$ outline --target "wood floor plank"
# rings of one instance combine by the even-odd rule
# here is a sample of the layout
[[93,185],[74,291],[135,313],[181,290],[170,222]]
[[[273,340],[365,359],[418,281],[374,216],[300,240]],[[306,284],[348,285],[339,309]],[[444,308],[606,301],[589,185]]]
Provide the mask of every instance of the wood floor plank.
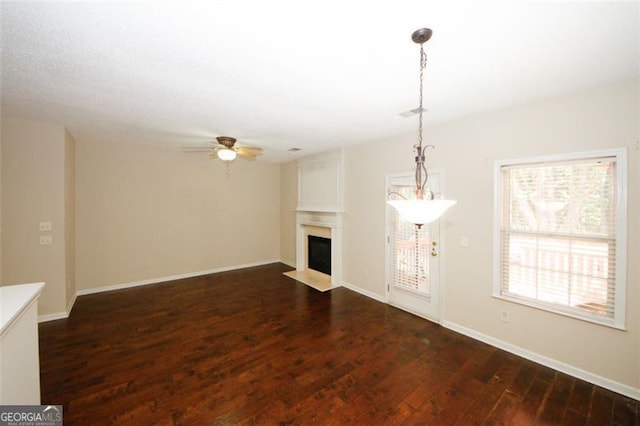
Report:
[[79,296],[70,318],[39,324],[42,403],[63,405],[65,425],[190,425],[199,424],[321,425],[504,424],[606,424],[637,425],[640,403],[528,361],[343,288],[321,293],[281,275],[289,268],[282,263],[99,294]]
[[638,425],[640,422],[639,412],[640,408],[634,401],[628,398],[614,398],[614,404],[613,421],[615,425],[626,426]]
[[594,388],[592,384],[579,380],[576,380],[570,395],[568,403],[568,411],[572,411],[581,416],[586,418],[589,413],[589,409]]
[[591,426],[606,424],[612,424],[613,416],[613,407],[614,403],[613,398],[613,393],[596,387],[593,393],[587,424]]
[[574,384],[574,379],[562,374],[557,374],[552,384],[543,407],[539,414],[538,419],[542,424],[561,424],[565,415],[568,399]]

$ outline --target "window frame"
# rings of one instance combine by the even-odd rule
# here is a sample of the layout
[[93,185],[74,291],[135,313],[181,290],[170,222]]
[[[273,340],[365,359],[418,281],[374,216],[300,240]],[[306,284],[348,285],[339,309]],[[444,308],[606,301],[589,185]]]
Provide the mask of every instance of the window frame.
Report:
[[[626,331],[626,303],[627,211],[627,152],[625,148],[594,151],[498,160],[494,161],[493,240],[493,280],[492,297],[577,319]],[[510,295],[502,294],[501,288],[502,256],[502,243],[501,232],[503,208],[503,189],[502,168],[506,166],[515,166],[536,163],[548,163],[566,161],[595,159],[602,157],[614,157],[616,165],[616,199],[615,266],[615,297],[613,318],[598,318],[586,314],[582,315],[569,308],[543,301]]]

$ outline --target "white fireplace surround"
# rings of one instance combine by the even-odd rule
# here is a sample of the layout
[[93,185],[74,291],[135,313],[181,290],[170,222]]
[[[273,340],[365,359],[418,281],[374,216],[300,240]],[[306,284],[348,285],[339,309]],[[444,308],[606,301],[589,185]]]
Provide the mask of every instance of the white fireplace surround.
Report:
[[331,242],[331,283],[332,287],[337,287],[341,285],[342,275],[342,214],[338,212],[326,212],[304,211],[297,210],[296,237],[296,271],[305,271],[307,268],[307,235],[314,235],[327,237],[327,233],[314,231],[314,228],[323,228],[327,230],[330,236]]
[[298,160],[298,202],[296,210],[296,272],[300,272],[299,277],[305,277],[305,273],[310,272],[307,268],[307,235],[316,235],[331,239],[331,272],[330,280],[331,288],[341,286],[342,280],[342,245],[344,198],[344,149],[339,149],[306,157]]

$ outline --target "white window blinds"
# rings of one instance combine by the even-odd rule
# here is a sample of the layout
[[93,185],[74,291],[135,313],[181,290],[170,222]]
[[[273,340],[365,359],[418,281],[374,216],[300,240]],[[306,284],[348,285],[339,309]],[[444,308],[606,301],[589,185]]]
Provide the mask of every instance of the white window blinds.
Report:
[[621,312],[625,305],[619,300],[625,293],[621,289],[622,277],[617,276],[619,225],[618,220],[620,177],[617,155],[605,155],[599,157],[552,161],[537,161],[499,165],[499,206],[499,295],[551,310],[610,325],[619,325]]

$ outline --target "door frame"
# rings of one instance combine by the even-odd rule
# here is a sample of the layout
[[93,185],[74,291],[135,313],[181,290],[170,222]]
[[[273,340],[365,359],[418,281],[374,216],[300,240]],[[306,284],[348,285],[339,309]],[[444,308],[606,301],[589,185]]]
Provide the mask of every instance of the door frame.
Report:
[[[405,311],[411,314],[439,324],[443,322],[444,306],[444,293],[445,273],[444,268],[445,246],[445,233],[440,220],[437,221],[439,234],[438,238],[439,252],[437,263],[438,273],[438,280],[435,301],[437,305],[435,310],[436,318],[432,318],[413,311],[407,310],[390,302],[390,288],[393,277],[392,264],[391,240],[392,230],[392,215],[393,211],[391,206],[387,204],[385,208],[385,299],[386,303],[392,306]],[[385,196],[388,198],[391,181],[400,178],[415,179],[415,172],[411,172],[387,174],[385,178]],[[437,176],[439,181],[439,192],[444,194],[444,173],[442,169],[427,169],[428,176]]]

